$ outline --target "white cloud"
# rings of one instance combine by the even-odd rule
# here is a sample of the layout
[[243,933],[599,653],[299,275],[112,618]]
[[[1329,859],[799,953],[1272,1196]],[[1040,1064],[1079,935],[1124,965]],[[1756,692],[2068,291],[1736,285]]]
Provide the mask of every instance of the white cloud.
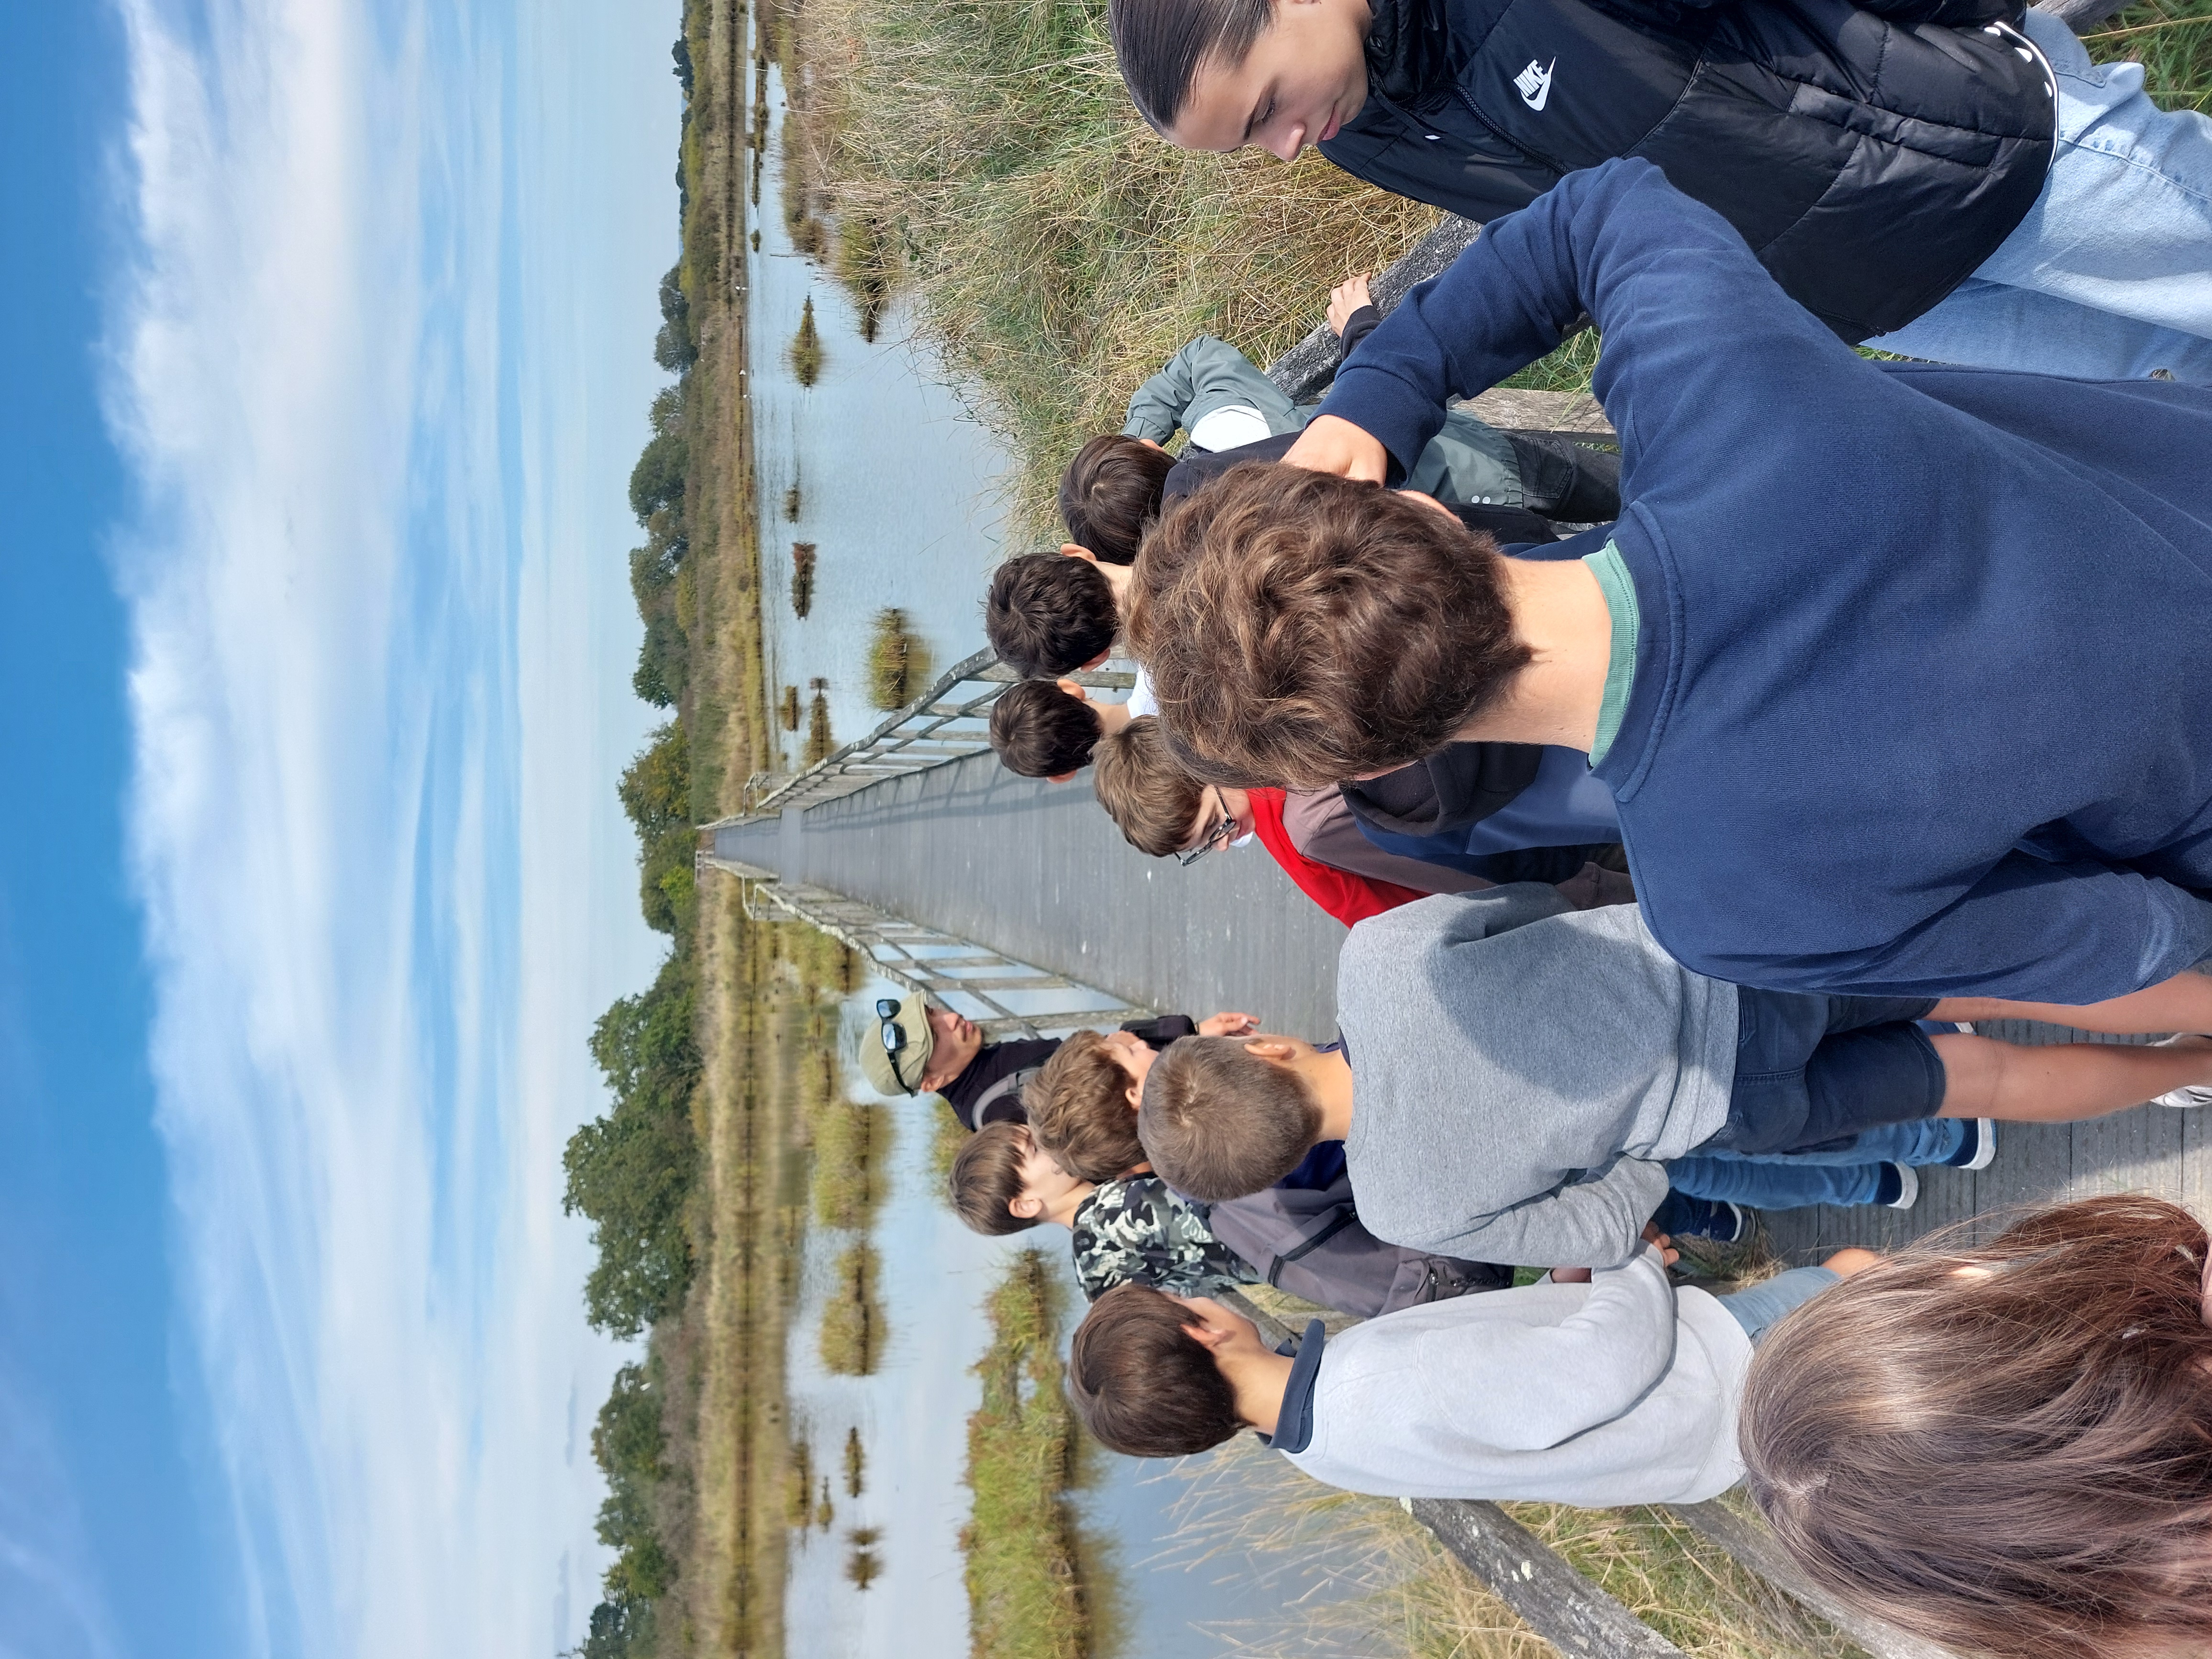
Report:
[[[143,519],[119,562],[135,623],[136,860],[158,992],[153,1063],[173,1174],[180,1295],[204,1376],[258,1650],[322,1655],[551,1655],[592,1600],[598,1486],[570,1419],[597,1402],[616,1357],[581,1324],[582,1231],[558,1213],[560,1146],[600,1103],[582,1042],[591,1014],[651,969],[611,780],[643,721],[617,696],[635,640],[621,561],[621,482],[641,428],[654,260],[594,253],[582,202],[544,190],[546,145],[593,143],[651,165],[617,182],[672,225],[673,108],[647,67],[665,61],[665,17],[599,18],[589,3],[526,8],[522,27],[491,9],[216,0],[186,15],[156,0],[125,0],[133,112],[126,192],[142,252],[117,301],[111,416],[144,492]],[[577,51],[580,31],[645,30]]]

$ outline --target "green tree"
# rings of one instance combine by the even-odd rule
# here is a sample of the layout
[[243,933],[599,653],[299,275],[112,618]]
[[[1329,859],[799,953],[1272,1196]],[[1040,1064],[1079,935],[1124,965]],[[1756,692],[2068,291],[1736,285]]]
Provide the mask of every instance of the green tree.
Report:
[[592,1325],[619,1339],[635,1338],[649,1324],[678,1308],[694,1267],[683,1208],[696,1176],[698,1150],[687,1121],[624,1101],[610,1115],[579,1127],[564,1151],[564,1211],[589,1218],[599,1256],[584,1287],[587,1317]]
[[618,783],[618,796],[646,850],[672,830],[690,830],[690,766],[689,744],[679,724],[670,720],[651,734],[647,746],[635,756]]
[[628,494],[632,509],[641,524],[648,520],[655,512],[679,505],[684,499],[689,447],[681,433],[672,430],[657,433],[647,441],[630,477]]

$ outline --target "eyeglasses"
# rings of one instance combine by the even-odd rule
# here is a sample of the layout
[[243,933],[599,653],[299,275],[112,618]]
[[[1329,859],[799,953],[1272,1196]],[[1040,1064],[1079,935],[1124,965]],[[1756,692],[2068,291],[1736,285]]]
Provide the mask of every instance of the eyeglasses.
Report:
[[1208,829],[1197,846],[1179,855],[1179,863],[1185,867],[1191,866],[1212,851],[1231,844],[1237,838],[1239,828],[1235,817],[1229,811],[1217,788],[1212,791],[1223,815]]
[[906,1084],[897,1058],[907,1044],[907,1035],[896,1020],[902,1004],[896,999],[878,999],[874,1009],[881,1022],[879,1036],[890,1065],[895,1079],[904,1091],[910,1095],[915,1092],[914,1086]]

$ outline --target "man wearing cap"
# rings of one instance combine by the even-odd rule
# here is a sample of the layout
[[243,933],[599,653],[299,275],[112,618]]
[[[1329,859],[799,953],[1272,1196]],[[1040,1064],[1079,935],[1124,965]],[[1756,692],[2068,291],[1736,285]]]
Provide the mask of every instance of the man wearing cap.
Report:
[[[975,1022],[928,1002],[919,991],[899,1000],[878,1000],[876,1029],[860,1042],[860,1067],[877,1092],[888,1096],[936,1093],[944,1097],[963,1127],[972,1132],[994,1121],[1024,1121],[1020,1090],[1061,1044],[1059,1038],[987,1043]],[[1237,1036],[1259,1029],[1253,1015],[1224,1012],[1197,1023],[1180,1014],[1125,1022],[1120,1029],[1135,1034],[1156,1050],[1187,1035]]]

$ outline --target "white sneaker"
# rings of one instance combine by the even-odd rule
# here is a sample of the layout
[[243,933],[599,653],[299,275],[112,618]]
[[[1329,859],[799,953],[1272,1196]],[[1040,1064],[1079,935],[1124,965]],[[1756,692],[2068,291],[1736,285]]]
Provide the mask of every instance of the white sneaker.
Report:
[[[2195,1085],[2179,1087],[2156,1097],[2148,1103],[2164,1107],[2183,1109],[2212,1106],[2212,1085]],[[2168,1037],[2152,1046],[2173,1047],[2188,1043],[2193,1046],[2204,1046],[2208,1040],[2199,1034],[2182,1033]]]
[[1990,1166],[1996,1155],[1997,1133],[1996,1121],[1983,1116],[1975,1120],[1975,1150],[1972,1158],[1964,1164],[1950,1166],[1971,1171],[1983,1170]]
[[1920,1191],[1920,1181],[1916,1170],[1909,1165],[1892,1164],[1886,1166],[1895,1170],[1900,1177],[1900,1192],[1898,1197],[1889,1201],[1887,1206],[1899,1210],[1910,1210],[1916,1205]]

